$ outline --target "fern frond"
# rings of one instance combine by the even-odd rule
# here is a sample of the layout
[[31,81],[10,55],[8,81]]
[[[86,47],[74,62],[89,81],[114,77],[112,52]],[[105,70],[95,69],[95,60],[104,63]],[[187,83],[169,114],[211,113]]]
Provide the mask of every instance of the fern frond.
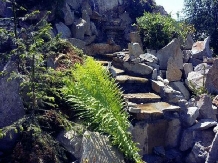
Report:
[[124,101],[119,87],[106,71],[102,68],[100,64],[96,63],[92,58],[88,57],[85,61],[83,65],[77,64],[72,72],[72,77],[65,77],[65,86],[62,91],[65,97],[67,98],[69,103],[78,111],[79,111],[78,116],[83,119],[93,127],[97,129],[100,132],[107,133],[112,140],[113,144],[118,146],[125,156],[133,160],[138,163],[142,162],[140,155],[138,153],[139,149],[137,148],[135,143],[132,141],[131,136],[128,130],[130,123],[128,120],[128,114],[123,110],[124,106]]

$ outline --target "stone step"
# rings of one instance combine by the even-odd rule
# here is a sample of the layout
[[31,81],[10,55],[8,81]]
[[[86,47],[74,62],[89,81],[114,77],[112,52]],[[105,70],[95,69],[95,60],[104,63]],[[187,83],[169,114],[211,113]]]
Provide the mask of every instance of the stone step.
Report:
[[160,96],[153,93],[127,93],[129,94],[124,94],[124,97],[130,102],[136,103],[138,104],[142,104],[155,102],[159,102],[161,99],[161,97]]
[[[177,112],[178,113],[180,109],[180,107],[178,106],[172,105],[168,103],[164,102],[155,102],[157,103],[153,103],[139,104],[134,106],[130,106],[129,109],[129,111],[133,116],[136,120],[146,120],[151,121],[159,119],[161,119],[165,116],[169,116],[169,113],[173,113]],[[175,115],[171,115],[171,117],[177,115],[173,114]]]
[[[145,78],[138,77],[126,75],[120,75],[116,77],[116,81],[120,83],[139,83],[143,84],[149,82],[149,80]],[[124,73],[124,70],[118,69],[117,70],[121,72],[123,71]]]

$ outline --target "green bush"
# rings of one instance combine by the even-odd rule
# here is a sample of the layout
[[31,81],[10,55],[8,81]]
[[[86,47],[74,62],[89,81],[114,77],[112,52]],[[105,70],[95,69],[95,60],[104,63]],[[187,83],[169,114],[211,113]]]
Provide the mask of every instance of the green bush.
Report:
[[72,78],[67,77],[64,79],[66,85],[64,89],[63,88],[63,93],[73,107],[71,107],[78,111],[78,116],[84,120],[90,128],[100,132],[105,133],[109,135],[111,139],[113,144],[118,146],[119,148],[124,154],[127,157],[138,163],[142,162],[135,143],[131,140],[131,135],[128,131],[130,124],[128,120],[128,116],[125,110],[123,110],[124,106],[124,101],[122,97],[122,93],[115,82],[115,80],[111,78],[107,71],[103,69],[101,65],[97,63],[91,58],[89,57],[85,60],[83,65],[77,64],[74,70],[72,70]]
[[169,16],[165,16],[161,15],[158,12],[157,14],[149,13],[145,12],[143,16],[138,18],[137,19],[137,25],[140,31],[143,40],[144,48],[152,49],[156,49],[157,50],[163,47],[169,43],[173,38],[178,38],[182,40],[184,40],[188,34],[193,32],[193,27],[189,26],[182,22],[178,22],[174,19]]

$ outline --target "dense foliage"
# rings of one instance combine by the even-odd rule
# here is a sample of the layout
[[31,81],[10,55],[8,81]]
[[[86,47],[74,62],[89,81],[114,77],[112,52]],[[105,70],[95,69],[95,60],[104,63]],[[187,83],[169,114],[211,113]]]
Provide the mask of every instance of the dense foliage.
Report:
[[196,30],[195,35],[195,39],[201,39],[207,37],[209,34],[211,37],[211,45],[213,48],[215,53],[218,54],[218,1],[216,0],[185,0],[184,2],[185,6],[184,10],[185,18],[187,22],[188,23],[193,24]]
[[149,13],[145,12],[143,16],[138,18],[137,19],[137,25],[139,28],[141,36],[142,36],[144,48],[152,49],[156,49],[157,50],[163,47],[169,43],[173,38],[178,38],[182,40],[190,33],[193,32],[193,27],[186,24],[182,22],[178,22],[169,16],[163,16],[158,13],[157,14]]
[[138,163],[142,162],[139,154],[138,153],[138,149],[135,144],[131,139],[131,135],[128,131],[130,124],[128,120],[128,116],[125,110],[122,109],[124,108],[123,101],[124,103],[120,90],[116,84],[114,79],[111,79],[108,73],[102,68],[100,64],[96,63],[92,58],[87,58],[83,65],[77,64],[74,70],[72,70],[72,77],[65,77],[65,83],[66,85],[63,91],[68,100],[72,105],[78,112],[79,117],[86,121],[87,125],[91,128],[100,132],[107,133],[110,137],[113,144],[118,146],[121,151],[130,159]]

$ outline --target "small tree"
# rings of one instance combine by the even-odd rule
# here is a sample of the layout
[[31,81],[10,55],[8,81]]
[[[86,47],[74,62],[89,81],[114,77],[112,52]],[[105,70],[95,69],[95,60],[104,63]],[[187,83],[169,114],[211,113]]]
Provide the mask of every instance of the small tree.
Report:
[[178,38],[182,40],[187,36],[187,34],[194,32],[193,31],[193,27],[186,24],[182,22],[178,22],[169,16],[163,16],[159,14],[161,13],[154,14],[145,12],[143,16],[138,18],[137,19],[137,26],[139,27],[140,33],[143,39],[144,47],[144,48],[155,49],[157,50],[163,47],[169,43],[173,38]]

